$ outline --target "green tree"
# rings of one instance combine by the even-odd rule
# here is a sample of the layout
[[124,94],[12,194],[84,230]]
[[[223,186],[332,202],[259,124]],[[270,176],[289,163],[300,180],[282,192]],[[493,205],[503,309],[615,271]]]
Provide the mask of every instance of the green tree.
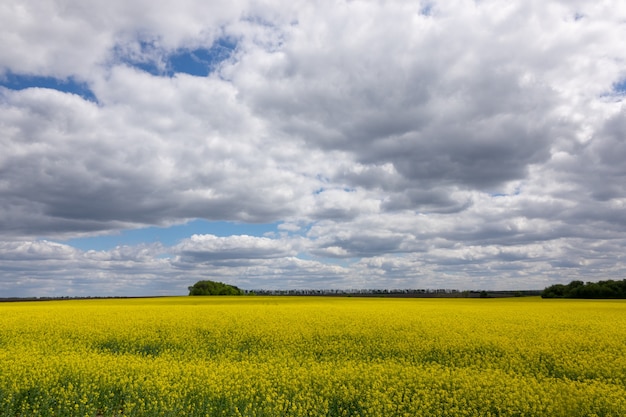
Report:
[[188,287],[189,293],[190,296],[215,295],[243,295],[244,291],[235,286],[226,284],[225,283],[208,280],[202,280],[197,282],[192,286]]
[[626,280],[619,281],[609,280],[604,281],[583,283],[582,281],[573,281],[566,285],[560,284],[556,284],[546,288],[541,294],[542,298],[574,298],[597,299],[622,299],[626,298]]

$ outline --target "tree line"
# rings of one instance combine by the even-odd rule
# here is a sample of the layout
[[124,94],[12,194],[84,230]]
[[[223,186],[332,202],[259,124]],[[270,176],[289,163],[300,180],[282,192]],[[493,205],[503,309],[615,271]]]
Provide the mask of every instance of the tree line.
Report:
[[540,294],[541,290],[511,291],[461,291],[453,289],[353,289],[346,290],[340,289],[301,289],[279,290],[244,290],[232,285],[209,280],[197,281],[193,286],[188,287],[189,295],[193,296],[214,295],[248,295],[271,296],[331,296],[364,297],[371,296],[380,297],[425,298],[478,298],[536,296]]
[[[477,296],[484,297],[496,297],[536,295],[536,291],[508,291],[494,292],[480,291],[434,290],[309,290],[266,290],[246,291],[232,285],[209,280],[202,280],[189,287],[189,295],[195,296],[210,295],[323,295],[364,296],[370,295],[379,296],[411,296],[468,297]],[[620,281],[610,280],[595,282],[572,281],[568,284],[556,284],[546,288],[540,293],[542,298],[572,298],[595,299],[626,299],[626,279]]]
[[572,281],[568,284],[556,284],[549,287],[545,288],[541,295],[542,298],[571,298],[594,299],[626,299],[626,279],[620,281],[610,280],[595,282]]

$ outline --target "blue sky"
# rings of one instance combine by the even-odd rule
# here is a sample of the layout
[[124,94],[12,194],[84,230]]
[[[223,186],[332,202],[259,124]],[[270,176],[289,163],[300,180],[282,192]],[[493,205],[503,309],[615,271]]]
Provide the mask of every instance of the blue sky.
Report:
[[0,296],[129,295],[179,295],[198,279],[215,279],[248,289],[373,288],[540,289],[555,283],[625,277],[624,248],[626,241],[626,114],[624,110],[626,8],[618,1],[570,3],[553,0],[536,4],[521,1],[461,2],[308,2],[273,0],[262,4],[239,0],[221,6],[193,0],[180,4],[156,4],[142,0],[96,4],[87,9],[78,0],[64,3],[8,0],[0,15]]
[[104,251],[112,249],[118,246],[160,242],[167,246],[173,246],[182,240],[194,234],[209,234],[222,237],[234,235],[247,235],[259,237],[278,233],[277,224],[248,224],[219,221],[214,222],[198,219],[184,224],[166,227],[158,227],[154,226],[145,228],[121,230],[115,234],[74,238],[59,242],[67,244],[85,251],[91,250]]
[[178,73],[182,73],[202,77],[206,76],[215,71],[222,62],[230,58],[237,46],[236,40],[232,40],[227,38],[220,38],[213,41],[210,47],[196,48],[191,49],[187,48],[182,48],[179,50],[171,51],[165,56],[158,53],[154,54],[154,50],[158,50],[159,46],[153,42],[139,41],[139,54],[136,56],[125,56],[123,51],[118,52],[121,56],[121,61],[156,76],[171,76]]
[[0,79],[0,86],[14,90],[21,90],[31,88],[39,88],[52,89],[80,96],[86,100],[95,101],[96,99],[89,87],[86,83],[77,81],[72,78],[61,79],[50,76],[33,75],[23,74],[15,74],[10,72],[4,74]]
[[[216,40],[210,48],[183,49],[174,51],[165,56],[160,56],[161,60],[156,62],[147,58],[136,60],[131,57],[123,58],[121,62],[157,76],[171,76],[180,73],[203,77],[213,73],[221,62],[228,59],[236,48],[236,43],[225,38]],[[56,77],[48,75],[35,75],[5,71],[0,78],[0,86],[15,90],[21,90],[29,88],[41,88],[52,89],[72,94],[76,94],[89,101],[96,101],[96,98],[86,81],[81,81],[72,76],[64,77]],[[140,49],[149,50],[154,47],[149,44],[141,43]]]

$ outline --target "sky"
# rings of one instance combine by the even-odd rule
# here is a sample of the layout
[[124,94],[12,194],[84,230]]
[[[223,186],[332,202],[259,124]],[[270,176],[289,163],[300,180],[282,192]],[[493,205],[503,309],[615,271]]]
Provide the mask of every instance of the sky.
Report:
[[454,0],[366,1],[234,0],[230,2],[129,0],[3,0],[0,13],[0,297],[182,295],[199,279],[217,280],[248,289],[541,289],[556,283],[626,278],[626,3],[618,0]]

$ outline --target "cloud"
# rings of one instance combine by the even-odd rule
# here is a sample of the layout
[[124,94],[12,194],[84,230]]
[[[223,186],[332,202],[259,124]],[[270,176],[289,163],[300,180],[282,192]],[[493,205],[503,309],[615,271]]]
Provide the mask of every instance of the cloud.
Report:
[[244,235],[224,237],[219,237],[212,235],[194,235],[184,240],[173,248],[175,253],[179,253],[186,261],[197,262],[227,260],[250,260],[275,258],[291,256],[295,256],[297,253],[288,242],[284,241],[261,237],[256,237]]
[[24,242],[20,241],[14,242],[0,242],[0,257],[4,260],[27,261],[38,261],[51,259],[60,260],[71,260],[78,251],[68,245],[45,241],[30,241]]
[[[101,3],[10,1],[0,10],[0,48],[7,52],[0,57],[0,222],[4,242],[0,248],[5,292],[34,280],[49,292],[61,293],[79,281],[85,292],[185,291],[189,278],[205,277],[208,264],[217,275],[248,285],[299,286],[534,287],[575,276],[608,278],[624,272],[620,246],[625,234],[626,117],[624,105],[626,10],[619,2],[462,2],[259,2],[236,1],[219,7],[192,0],[169,4],[132,0]],[[193,219],[280,224],[274,234],[263,237],[195,235],[169,247],[156,245],[120,246],[115,250],[92,252],[53,242],[129,229],[185,223]]]
[[[300,173],[284,169],[262,155],[263,127],[237,105],[232,87],[220,81],[186,76],[162,78],[123,67],[113,72],[106,94],[95,90],[104,107],[71,95],[47,89],[4,90],[2,94],[3,123],[11,127],[1,141],[7,151],[2,160],[4,205],[19,218],[7,219],[7,230],[14,229],[16,234],[40,234],[42,227],[49,234],[117,229],[126,225],[159,224],[169,221],[198,217],[202,218],[253,221],[274,220],[293,212],[292,201],[315,185]],[[155,101],[150,91],[159,91],[160,99]],[[133,100],[129,103],[124,97],[132,91]]]
[[124,59],[136,62],[152,62],[158,64],[164,55],[181,48],[191,48],[212,43],[220,33],[220,27],[228,21],[236,20],[243,11],[243,2],[232,2],[228,5],[212,6],[195,0],[183,1],[176,4],[158,3],[139,0],[131,2],[111,1],[105,4],[76,2],[51,2],[44,5],[36,1],[10,2],[3,7],[0,19],[5,30],[0,38],[0,46],[8,52],[0,60],[0,68],[9,68],[15,72],[39,75],[52,75],[62,78],[72,75],[88,80],[92,79],[92,71]]
[[170,293],[174,291],[180,292],[185,282],[177,284],[175,276],[164,276],[159,272],[167,268],[167,261],[157,257],[161,252],[160,246],[117,247],[110,251],[81,251],[68,245],[47,241],[19,241],[7,242],[0,242],[0,271],[3,277],[0,281],[0,293],[4,296],[53,296],[68,295],[72,296],[107,295],[132,295]]
[[[407,6],[378,8],[372,4],[366,6],[340,7],[331,14],[320,8],[308,9],[285,35],[289,41],[280,51],[258,51],[242,57],[230,76],[241,89],[243,99],[254,109],[294,136],[301,137],[310,145],[327,150],[348,150],[363,164],[391,164],[402,177],[431,188],[456,184],[474,188],[493,187],[510,180],[525,178],[527,165],[546,160],[549,156],[549,137],[557,120],[549,113],[557,98],[550,85],[538,81],[528,81],[529,63],[523,60],[541,58],[513,55],[510,43],[523,41],[522,34],[505,43],[492,35],[488,29],[477,30],[479,26],[500,24],[491,21],[488,13],[475,12],[459,26],[459,18],[444,10],[439,21],[421,14]],[[525,48],[523,52],[536,55],[532,50]],[[262,82],[257,78],[259,73],[265,74]],[[313,38],[319,43],[310,45]]]

